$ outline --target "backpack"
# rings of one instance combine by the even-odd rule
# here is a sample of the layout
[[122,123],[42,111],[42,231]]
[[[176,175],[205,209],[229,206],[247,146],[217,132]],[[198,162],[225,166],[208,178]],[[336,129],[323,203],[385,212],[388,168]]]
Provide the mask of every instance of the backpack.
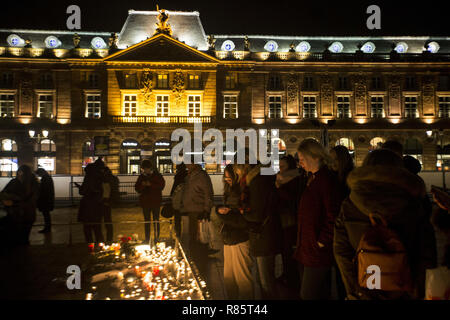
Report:
[[[410,292],[412,289],[411,273],[409,265],[408,256],[405,247],[397,234],[392,230],[388,228],[385,220],[380,217],[382,224],[377,224],[372,214],[369,215],[372,226],[363,235],[359,243],[356,254],[358,275],[358,282],[361,287],[368,289],[385,291]],[[373,278],[369,279],[373,274],[374,266],[378,266],[380,273],[380,288],[368,288],[368,282],[372,283]]]
[[175,189],[173,193],[172,194],[171,200],[172,202],[172,208],[177,211],[180,211],[182,207],[182,202],[185,184],[186,183],[180,183]]

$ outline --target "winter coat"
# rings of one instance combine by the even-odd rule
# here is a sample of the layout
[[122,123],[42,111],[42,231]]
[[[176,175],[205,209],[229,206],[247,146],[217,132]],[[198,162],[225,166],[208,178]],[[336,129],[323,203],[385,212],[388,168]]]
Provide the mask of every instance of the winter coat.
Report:
[[368,215],[372,213],[383,217],[387,222],[389,228],[396,232],[403,243],[407,252],[410,264],[412,278],[415,285],[415,294],[410,298],[422,298],[424,293],[425,269],[434,267],[436,263],[436,245],[434,231],[429,218],[422,206],[425,189],[424,181],[404,168],[381,166],[368,166],[355,169],[348,177],[347,182],[351,190],[350,196],[343,203],[335,225],[334,246],[334,254],[349,298],[366,299],[393,299],[401,297],[398,293],[369,290],[359,287],[357,277],[357,267],[354,261],[358,245],[362,236],[371,226]]
[[200,168],[188,173],[185,180],[185,184],[184,191],[182,199],[182,206],[181,213],[189,213],[193,212],[204,214],[200,217],[208,218],[213,206],[213,200],[214,194],[211,180],[208,174]]
[[46,211],[50,211],[54,210],[55,193],[54,189],[54,185],[52,177],[50,175],[46,174],[41,179],[39,186],[39,197],[37,201],[37,206],[38,208],[41,212]]
[[183,170],[176,173],[174,177],[174,181],[170,192],[170,195],[172,195],[177,186],[185,182],[186,177],[188,173],[187,170]]
[[[300,200],[298,212],[298,223],[297,246],[295,257],[302,265],[309,267],[331,267],[334,261],[333,256],[333,237],[334,221],[339,212],[340,207],[342,200],[336,177],[325,165],[312,175],[310,184],[305,189]],[[324,247],[319,247],[319,241]]]
[[222,222],[221,231],[223,241],[225,245],[235,245],[249,240],[248,230],[248,226],[247,222],[239,210],[240,204],[240,186],[236,185],[228,192],[224,193],[224,206],[228,207],[231,209],[229,213],[224,215],[217,212],[218,219]]
[[262,256],[268,256],[275,255],[281,252],[282,246],[282,230],[280,218],[276,213],[276,205],[278,200],[278,196],[275,187],[275,175],[260,175],[261,166],[256,164],[248,173],[246,177],[246,184],[247,190],[243,193],[248,195],[244,199],[247,203],[243,203],[244,211],[244,217],[247,221],[249,225],[250,254],[255,257]]
[[16,224],[34,224],[36,217],[36,209],[37,201],[39,193],[39,188],[37,180],[33,180],[32,185],[29,192],[26,191],[25,187],[19,179],[15,178],[10,181],[5,187],[2,192],[5,199],[13,200],[13,206],[6,206],[7,215],[8,219],[12,222]]
[[306,185],[307,177],[305,173],[300,171],[297,168],[292,170],[289,170],[284,173],[278,173],[276,179],[276,183],[279,200],[277,207],[277,211],[280,216],[283,228],[293,227],[297,227],[297,218],[298,206],[301,195]]
[[[153,172],[151,175],[141,174],[138,178],[135,184],[135,189],[139,194],[139,200],[141,207],[145,208],[149,208],[160,207],[162,200],[162,191],[165,186],[165,181],[161,174],[157,172]],[[144,186],[142,182],[147,181],[152,184],[149,186]]]
[[85,168],[86,174],[82,184],[79,189],[79,193],[82,197],[79,208],[78,217],[78,221],[85,223],[100,223],[103,215],[103,189],[102,185],[103,181],[103,177],[99,169],[94,164],[90,164]]

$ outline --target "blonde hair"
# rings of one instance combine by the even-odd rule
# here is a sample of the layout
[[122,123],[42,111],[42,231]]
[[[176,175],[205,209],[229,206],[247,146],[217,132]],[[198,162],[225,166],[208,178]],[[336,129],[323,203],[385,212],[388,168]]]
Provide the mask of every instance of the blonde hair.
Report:
[[309,138],[304,140],[298,145],[297,151],[303,154],[311,157],[315,159],[319,159],[320,166],[324,165],[329,166],[332,162],[329,154],[327,150],[318,142],[315,139]]

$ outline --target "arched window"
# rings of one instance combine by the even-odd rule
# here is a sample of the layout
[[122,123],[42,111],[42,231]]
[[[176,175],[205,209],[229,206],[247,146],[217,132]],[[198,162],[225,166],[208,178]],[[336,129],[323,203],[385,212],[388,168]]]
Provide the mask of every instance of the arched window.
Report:
[[1,139],[0,160],[0,176],[8,176],[10,177],[15,176],[18,168],[17,149],[17,145],[15,141],[11,139]]
[[377,149],[380,149],[385,141],[385,139],[381,137],[376,137],[370,140],[370,151]]
[[45,139],[36,145],[37,151],[36,149],[37,167],[41,167],[51,174],[56,174],[56,145],[54,141],[49,139]]
[[335,145],[337,146],[340,145],[344,146],[348,149],[350,153],[353,153],[354,151],[354,145],[353,141],[349,138],[339,138],[341,139],[337,140]]
[[82,151],[82,167],[84,168],[89,164],[94,162],[99,158],[95,156],[94,142],[93,140],[91,141],[87,141],[83,144]]

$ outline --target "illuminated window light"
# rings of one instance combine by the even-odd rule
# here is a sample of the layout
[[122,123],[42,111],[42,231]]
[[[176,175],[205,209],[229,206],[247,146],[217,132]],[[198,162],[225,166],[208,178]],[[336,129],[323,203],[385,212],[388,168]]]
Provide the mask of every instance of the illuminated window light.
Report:
[[253,119],[253,122],[256,124],[263,124],[264,123],[264,119]]
[[390,122],[394,124],[396,124],[400,123],[400,119],[399,118],[395,118],[393,119],[389,119]]
[[303,41],[299,43],[296,48],[296,51],[302,53],[306,53],[310,51],[311,47],[311,45],[307,42],[305,41]]
[[359,119],[355,119],[356,122],[360,124],[365,124],[367,121],[367,119],[361,118]]

